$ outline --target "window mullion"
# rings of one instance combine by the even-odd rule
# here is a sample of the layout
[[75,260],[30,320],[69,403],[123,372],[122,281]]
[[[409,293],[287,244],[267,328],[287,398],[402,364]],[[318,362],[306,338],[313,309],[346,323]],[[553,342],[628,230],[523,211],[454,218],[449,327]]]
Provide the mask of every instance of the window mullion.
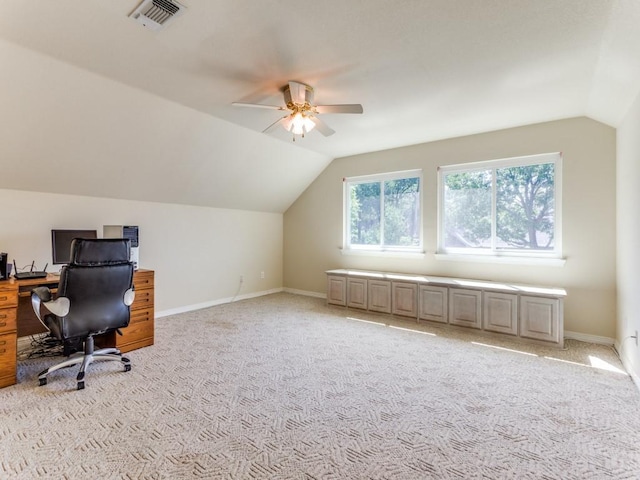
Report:
[[380,182],[380,247],[383,248],[384,246],[384,238],[385,224],[384,197],[385,193],[384,192],[384,182]]
[[345,198],[344,204],[345,206],[345,210],[343,216],[344,225],[343,226],[345,234],[344,243],[344,248],[350,248],[351,244],[351,190],[352,187],[350,182],[343,181],[344,186],[343,189],[343,194]]
[[492,171],[492,207],[491,238],[491,251],[495,254],[497,250],[496,245],[497,247],[497,177],[496,170],[495,167]]

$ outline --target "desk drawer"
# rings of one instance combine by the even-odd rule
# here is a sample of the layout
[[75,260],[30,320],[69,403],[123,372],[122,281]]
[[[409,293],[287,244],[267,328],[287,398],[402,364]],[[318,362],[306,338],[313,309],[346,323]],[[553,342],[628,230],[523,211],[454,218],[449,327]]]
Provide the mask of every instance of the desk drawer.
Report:
[[133,283],[137,291],[139,289],[152,288],[154,285],[154,271],[148,270],[137,270],[134,273]]
[[123,336],[116,335],[117,346],[125,345],[138,342],[143,339],[151,339],[150,344],[153,344],[154,330],[154,322],[150,321],[140,321],[142,322],[130,323],[128,327],[121,329]]
[[135,298],[133,303],[131,306],[132,314],[134,310],[149,308],[153,309],[154,305],[154,289],[143,289],[141,290],[135,290]]
[[0,377],[13,376],[15,379],[16,369],[16,359],[17,337],[15,333],[6,334],[0,335]]
[[8,332],[15,332],[16,328],[16,308],[8,308],[6,309],[0,309],[0,334]]
[[0,308],[13,307],[17,307],[17,300],[18,296],[16,290],[0,290]]
[[154,309],[150,308],[149,309],[145,309],[131,310],[130,319],[130,325],[135,323],[146,322],[153,322],[154,318]]

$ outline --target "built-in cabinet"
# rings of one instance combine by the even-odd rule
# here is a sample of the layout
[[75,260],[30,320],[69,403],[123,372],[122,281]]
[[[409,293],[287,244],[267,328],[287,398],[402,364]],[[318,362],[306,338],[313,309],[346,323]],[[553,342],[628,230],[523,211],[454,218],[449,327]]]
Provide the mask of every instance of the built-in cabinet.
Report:
[[368,286],[366,278],[347,278],[347,306],[353,308],[367,309],[368,304],[367,301]]
[[562,342],[563,332],[562,327],[562,323],[555,320],[562,317],[562,299],[558,298],[548,298],[535,296],[522,295],[520,298],[520,337],[555,342]]
[[449,323],[456,325],[474,328],[481,328],[482,322],[482,315],[481,302],[482,292],[478,290],[456,288],[450,287],[448,292],[449,304]]
[[518,308],[517,310],[518,299],[518,295],[497,292],[483,291],[483,326],[484,330],[512,335],[518,335]]
[[327,298],[331,299],[331,303],[338,305],[346,306],[347,302],[346,291],[347,293],[347,287],[346,278],[342,276],[338,277],[332,276],[328,276],[327,294]]
[[417,285],[412,283],[394,281],[391,282],[393,299],[391,307],[394,315],[406,316],[415,318],[417,315],[417,298],[418,292]]
[[536,287],[456,278],[423,276],[393,273],[345,270],[331,270],[327,272],[327,303],[412,318],[422,321],[430,321],[460,326],[563,346],[563,302],[566,292],[561,288]]
[[383,313],[391,313],[391,283],[388,281],[370,280],[368,282],[368,291],[367,295],[368,299],[368,309],[372,311]]
[[419,285],[419,320],[429,320],[444,323],[448,323],[448,291],[447,287],[443,287],[427,285]]

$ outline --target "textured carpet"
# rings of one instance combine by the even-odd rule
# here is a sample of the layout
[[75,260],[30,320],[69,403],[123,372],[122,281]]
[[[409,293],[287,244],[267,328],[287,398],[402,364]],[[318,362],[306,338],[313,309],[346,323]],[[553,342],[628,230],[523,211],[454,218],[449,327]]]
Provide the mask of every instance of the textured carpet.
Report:
[[159,319],[156,323],[156,345],[130,353],[132,372],[124,373],[117,364],[94,364],[87,375],[85,391],[75,391],[75,368],[55,373],[45,387],[37,386],[36,374],[54,359],[23,360],[19,365],[19,385],[0,390],[0,479],[176,479],[187,478],[262,479],[431,479],[640,479],[640,396],[611,348],[568,340],[566,351],[520,344],[464,330],[398,320],[325,305],[324,300],[287,294],[278,294]]

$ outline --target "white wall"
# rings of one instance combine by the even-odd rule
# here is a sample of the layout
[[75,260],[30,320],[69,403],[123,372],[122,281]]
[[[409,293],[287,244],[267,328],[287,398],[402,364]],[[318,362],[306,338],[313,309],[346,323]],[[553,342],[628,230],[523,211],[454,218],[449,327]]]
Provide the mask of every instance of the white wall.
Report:
[[[156,270],[155,308],[157,314],[216,302],[282,288],[282,214],[109,199],[0,189],[0,251],[8,253],[9,262],[14,258],[19,267],[30,263],[33,259],[41,269],[47,262],[51,267],[51,228],[96,229],[101,237],[103,225],[138,225],[140,229],[140,267]],[[239,276],[244,274],[244,282],[240,289]],[[260,271],[265,271],[265,279],[260,278]]]
[[[286,212],[284,219],[284,284],[286,288],[325,293],[325,270],[336,268],[355,268],[464,277],[564,287],[569,292],[565,304],[565,330],[613,341],[616,327],[615,242],[615,129],[586,118],[576,118],[389,150],[334,160],[329,166]],[[473,263],[436,260],[437,184],[437,166],[552,152],[563,152],[563,225],[563,251],[567,260],[564,267]],[[424,241],[427,254],[424,260],[341,255],[343,207],[342,179],[345,177],[417,168],[423,169],[424,187]]]
[[640,95],[632,105],[623,122],[617,130],[617,267],[618,309],[616,347],[628,370],[634,375],[637,385],[640,385],[640,349],[636,341],[630,337],[637,334],[640,330],[640,184]]

